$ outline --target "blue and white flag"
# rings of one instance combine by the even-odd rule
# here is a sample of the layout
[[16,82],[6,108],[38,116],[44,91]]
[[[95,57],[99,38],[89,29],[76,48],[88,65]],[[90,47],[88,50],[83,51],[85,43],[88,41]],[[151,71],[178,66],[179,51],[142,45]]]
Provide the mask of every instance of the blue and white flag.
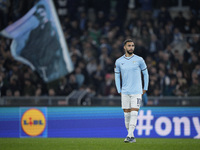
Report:
[[11,52],[13,57],[17,60],[22,62],[26,64],[32,68],[32,70],[36,70],[46,83],[47,82],[52,81],[66,75],[74,70],[74,69],[68,50],[65,40],[52,0],[40,0],[27,14],[20,19],[14,23],[5,28],[1,33],[5,37],[13,39],[11,46]]

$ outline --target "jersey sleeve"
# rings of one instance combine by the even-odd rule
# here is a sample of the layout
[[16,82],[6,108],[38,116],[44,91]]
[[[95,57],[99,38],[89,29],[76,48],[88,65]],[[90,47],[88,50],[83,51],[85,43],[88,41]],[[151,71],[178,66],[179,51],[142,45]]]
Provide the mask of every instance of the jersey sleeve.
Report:
[[146,69],[143,71],[142,71],[144,79],[144,90],[148,91],[146,90],[148,90],[149,81],[149,77],[148,70]]
[[147,69],[146,63],[145,62],[143,58],[140,60],[140,67],[141,71],[145,71],[143,70]]
[[116,61],[115,64],[114,72],[116,73],[120,73],[120,67],[118,61]]
[[148,88],[149,80],[149,76],[146,64],[143,58],[140,62],[140,68],[143,74],[144,80],[144,90],[146,90],[147,92]]
[[116,60],[115,65],[114,71],[115,73],[115,82],[118,94],[119,93],[121,93],[121,89],[120,85],[121,87],[120,80],[120,69],[119,64]]

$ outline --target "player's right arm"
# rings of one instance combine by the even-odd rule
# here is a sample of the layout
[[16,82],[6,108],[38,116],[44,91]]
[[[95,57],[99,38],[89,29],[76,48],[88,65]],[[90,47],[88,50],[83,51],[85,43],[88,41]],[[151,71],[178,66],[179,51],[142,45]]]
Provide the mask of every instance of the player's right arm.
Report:
[[118,61],[116,59],[114,71],[115,73],[115,82],[117,90],[117,92],[121,94],[121,90],[120,77],[120,71],[121,73],[120,68]]

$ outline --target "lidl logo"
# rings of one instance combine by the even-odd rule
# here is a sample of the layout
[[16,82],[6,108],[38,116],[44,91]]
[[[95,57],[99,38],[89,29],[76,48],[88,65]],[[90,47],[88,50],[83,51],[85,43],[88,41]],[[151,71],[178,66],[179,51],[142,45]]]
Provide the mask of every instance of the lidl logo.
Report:
[[42,134],[46,128],[46,121],[45,114],[40,110],[35,108],[31,108],[31,109],[26,110],[23,114],[21,118],[21,127],[23,131],[26,135],[31,136],[33,137],[42,135]]

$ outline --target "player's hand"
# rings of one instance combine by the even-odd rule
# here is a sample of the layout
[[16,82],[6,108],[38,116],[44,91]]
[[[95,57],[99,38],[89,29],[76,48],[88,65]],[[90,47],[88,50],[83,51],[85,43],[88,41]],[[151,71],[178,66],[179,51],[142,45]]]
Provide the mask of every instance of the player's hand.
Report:
[[143,96],[146,92],[146,90],[143,90],[143,94],[142,94]]

